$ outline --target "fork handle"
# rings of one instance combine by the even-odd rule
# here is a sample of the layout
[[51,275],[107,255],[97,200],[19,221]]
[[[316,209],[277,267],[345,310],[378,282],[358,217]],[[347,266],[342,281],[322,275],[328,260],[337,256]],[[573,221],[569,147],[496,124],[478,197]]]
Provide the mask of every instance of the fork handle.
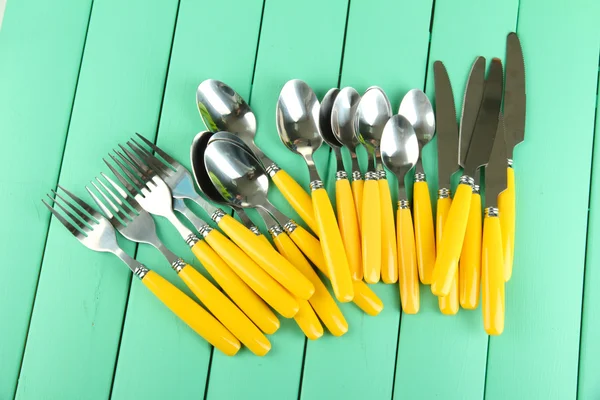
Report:
[[203,308],[181,291],[154,271],[149,270],[142,279],[142,283],[162,302],[175,314],[197,333],[212,345],[220,350],[225,354],[229,356],[235,355],[239,350],[241,346],[240,342],[216,319]]

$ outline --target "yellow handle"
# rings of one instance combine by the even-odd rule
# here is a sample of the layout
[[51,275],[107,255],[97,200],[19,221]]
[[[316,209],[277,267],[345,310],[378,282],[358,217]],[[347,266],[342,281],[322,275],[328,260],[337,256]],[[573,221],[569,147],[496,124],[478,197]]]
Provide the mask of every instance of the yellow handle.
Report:
[[237,338],[256,355],[263,356],[268,353],[271,348],[270,342],[263,334],[238,307],[233,304],[230,299],[220,291],[201,274],[192,267],[186,264],[178,274],[184,282],[211,313]]
[[459,271],[457,268],[454,279],[452,281],[451,289],[449,295],[438,298],[438,305],[441,312],[446,315],[454,315],[458,313],[459,309]]
[[398,268],[396,240],[396,235],[392,202],[390,191],[387,179],[383,178],[378,180],[381,209],[382,239],[381,274],[381,278],[385,284],[389,284],[396,283],[398,279]]
[[317,274],[308,262],[302,253],[286,233],[282,233],[274,237],[275,244],[280,253],[283,255],[315,285],[315,293],[308,301],[322,322],[334,336],[340,336],[347,332],[348,325],[340,309]]
[[348,262],[343,244],[331,203],[325,188],[320,188],[312,191],[313,207],[318,225],[318,230],[322,248],[333,289],[337,299],[342,302],[348,302],[352,300],[354,295],[353,287]]
[[[205,238],[206,241],[218,255],[219,253],[223,259],[235,272],[244,282],[281,315],[287,318],[291,318],[298,312],[299,306],[295,298],[241,250],[227,238],[214,228]],[[248,231],[256,240],[261,241],[254,234]],[[232,217],[228,218],[235,221]]]
[[515,177],[513,168],[507,168],[507,187],[498,197],[499,214],[502,234],[503,249],[504,265],[505,265],[504,272],[505,282],[511,279],[512,274],[514,251],[515,229],[515,212],[516,208],[515,191]]
[[362,207],[362,260],[364,281],[373,284],[379,282],[381,274],[381,230],[381,215],[379,191],[379,186],[377,180],[373,179],[365,179]]
[[467,184],[459,184],[451,206],[448,215],[447,221],[444,225],[444,233],[440,245],[437,250],[437,256],[433,272],[432,291],[436,296],[447,296],[450,292],[451,287],[456,271],[463,243],[471,201],[472,187]]
[[191,249],[196,258],[200,261],[207,271],[238,306],[264,333],[271,334],[275,333],[279,329],[280,323],[277,317],[265,303],[217,254],[205,241],[200,240]]
[[287,260],[248,229],[235,219],[228,215],[224,215],[218,223],[219,227],[258,265],[293,295],[302,299],[308,299],[314,292],[314,287],[310,281],[305,277]]
[[484,220],[483,235],[482,260],[482,306],[485,331],[490,335],[499,335],[503,332],[504,326],[505,298],[504,264],[502,254],[502,242],[500,221],[498,217],[494,217],[486,216]]
[[338,222],[350,269],[351,275],[354,280],[361,280],[363,276],[360,235],[357,215],[349,180],[345,178],[336,181],[336,205]]
[[416,254],[413,225],[410,209],[406,208],[398,208],[397,215],[397,242],[399,258],[399,284],[401,303],[403,312],[409,314],[415,314],[419,311],[420,305],[419,281]]
[[[438,297],[438,303],[440,310],[443,314],[452,315],[457,314],[459,306],[458,276],[455,275],[455,277],[452,282],[451,290],[449,296]],[[436,245],[440,245],[443,234],[443,230],[448,214],[452,202],[449,196],[445,198],[438,198],[437,204],[436,227]]]
[[[299,225],[289,236],[300,249],[308,258],[328,279],[330,276],[326,266],[320,243],[317,239]],[[379,314],[383,308],[383,303],[375,293],[362,281],[353,281],[354,296],[353,301],[359,308],[369,315],[374,316]]]
[[433,218],[430,196],[427,181],[419,181],[414,183],[413,188],[413,211],[415,220],[414,223],[418,270],[420,279],[423,284],[431,284],[436,253]]
[[268,239],[267,238],[267,237],[262,234],[256,236],[263,242],[269,246],[272,246]]
[[240,342],[216,319],[203,308],[196,303],[185,294],[169,282],[153,271],[148,271],[142,279],[142,283],[162,302],[175,314],[202,337],[225,354],[231,356],[235,355],[239,350],[241,346]]
[[473,309],[478,308],[480,291],[481,261],[482,231],[482,221],[481,198],[479,194],[473,192],[469,214],[466,232],[460,259],[459,271],[460,301],[461,306],[466,309]]
[[294,320],[305,335],[307,337],[312,340],[316,340],[322,336],[324,332],[323,328],[319,320],[314,311],[306,300],[300,300],[300,309],[296,315],[294,316]]
[[298,214],[310,228],[313,232],[317,233],[317,224],[315,220],[311,197],[286,171],[279,169],[271,178],[284,197]]
[[361,213],[362,209],[362,202],[363,196],[364,182],[361,178],[361,180],[353,180],[351,184],[355,206],[359,227],[359,232],[362,225],[362,217]]

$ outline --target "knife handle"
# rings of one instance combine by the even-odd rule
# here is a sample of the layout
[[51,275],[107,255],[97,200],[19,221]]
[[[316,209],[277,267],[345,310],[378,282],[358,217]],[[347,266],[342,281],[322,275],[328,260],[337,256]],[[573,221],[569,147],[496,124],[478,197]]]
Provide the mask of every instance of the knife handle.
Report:
[[338,177],[336,181],[336,198],[337,218],[345,249],[350,269],[351,275],[354,280],[362,280],[363,274],[361,249],[360,232],[358,226],[358,219],[350,183],[346,176],[344,171],[338,171]]
[[505,268],[504,269],[504,275],[505,281],[509,281],[512,275],[514,251],[516,202],[515,193],[515,177],[513,167],[508,167],[507,172],[507,188],[499,195],[498,200],[501,229],[502,231],[503,252]]
[[[440,191],[440,196],[437,202],[436,227],[436,244],[439,245],[444,233],[444,225],[447,219],[448,213],[452,202],[449,191],[446,189]],[[453,315],[457,313],[459,308],[458,287],[458,276],[453,279],[450,295],[438,298],[438,305],[441,312],[447,315]],[[441,194],[445,192],[445,196]]]
[[375,172],[370,171],[365,174],[365,179],[362,206],[362,257],[363,275],[365,282],[373,284],[379,282],[381,274],[381,217],[379,187],[376,174]]
[[292,207],[304,221],[308,225],[311,230],[317,234],[317,224],[314,215],[313,207],[310,195],[285,171],[277,168],[277,171],[271,176],[271,180],[273,181],[284,197]]
[[361,178],[353,180],[351,184],[355,206],[358,221],[359,229],[360,231],[362,224],[362,201],[363,197],[364,181],[361,176],[360,172],[354,172],[353,177],[357,176]]
[[434,230],[431,202],[428,185],[424,174],[422,174],[422,180],[415,182],[413,186],[413,206],[415,234],[417,258],[417,262],[420,280],[424,284],[431,284],[436,254]]
[[382,249],[381,268],[381,278],[384,283],[390,284],[396,283],[398,279],[398,274],[396,234],[392,201],[388,182],[385,176],[385,171],[380,171],[380,177],[378,181],[379,186],[381,209],[382,231]]
[[485,211],[483,231],[482,262],[482,307],[485,331],[490,335],[499,335],[503,332],[504,326],[505,299],[504,262],[502,252],[502,241],[500,221],[498,214],[498,210],[488,206]]
[[399,286],[402,309],[403,312],[409,314],[415,314],[419,311],[420,305],[420,301],[419,282],[413,224],[410,209],[406,201],[400,200],[397,212],[397,242],[399,258]]
[[299,303],[300,308],[298,312],[294,317],[296,323],[307,338],[311,340],[315,340],[323,336],[324,331],[322,326],[315,312],[310,305],[307,300],[300,300]]
[[464,238],[471,201],[472,189],[472,179],[464,176],[460,179],[467,178],[471,180],[459,184],[450,208],[447,221],[444,225],[444,234],[438,249],[436,261],[433,273],[432,292],[437,296],[447,296],[450,292],[452,284],[458,264]]
[[471,204],[463,246],[461,254],[459,267],[460,271],[459,275],[460,291],[460,304],[465,309],[476,309],[479,303],[481,271],[482,224],[482,220],[481,199],[480,194],[474,191],[472,195]]

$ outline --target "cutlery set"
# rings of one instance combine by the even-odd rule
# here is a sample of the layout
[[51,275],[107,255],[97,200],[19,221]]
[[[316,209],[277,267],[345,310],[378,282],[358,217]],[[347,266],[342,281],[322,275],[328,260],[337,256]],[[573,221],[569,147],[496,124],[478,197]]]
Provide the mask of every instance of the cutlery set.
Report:
[[[229,86],[213,79],[200,83],[196,95],[199,112],[208,130],[197,134],[190,147],[191,172],[148,139],[139,134],[116,148],[104,160],[115,179],[102,172],[86,189],[100,212],[60,185],[43,203],[80,242],[92,250],[112,253],[121,259],[152,293],[204,339],[227,355],[235,355],[243,344],[256,355],[266,355],[272,346],[265,334],[274,334],[280,326],[279,316],[293,318],[306,337],[316,340],[324,334],[324,326],[335,336],[345,335],[349,326],[336,302],[353,302],[368,315],[379,315],[384,305],[366,283],[398,283],[402,310],[408,314],[418,313],[420,306],[420,283],[431,286],[443,314],[456,314],[460,308],[477,309],[481,292],[484,327],[487,334],[501,334],[504,326],[504,284],[511,278],[515,228],[515,194],[512,158],[514,146],[524,140],[525,92],[523,56],[517,35],[508,35],[506,80],[500,59],[492,59],[486,79],[486,60],[478,56],[468,78],[459,126],[457,122],[452,89],[444,64],[434,62],[436,112],[424,92],[415,89],[406,93],[396,116],[384,91],[371,86],[362,96],[354,88],[331,89],[320,103],[312,89],[304,81],[292,80],[284,84],[277,102],[276,124],[282,144],[305,160],[310,175],[310,193],[261,151],[254,142],[258,123],[248,104]],[[115,230],[133,242],[155,246],[194,295],[199,303],[124,252],[117,243]],[[216,285],[161,243],[152,216],[168,220],[214,280]],[[314,163],[313,154],[325,141],[336,156],[335,210]],[[435,221],[421,153],[435,135],[438,143],[438,194]],[[310,230],[287,217],[269,201],[267,194],[272,181]],[[386,169],[398,179],[398,205],[395,220]],[[263,235],[244,211],[252,207],[267,227],[273,243]],[[367,149],[368,165],[364,176],[358,164],[357,148],[362,145]],[[350,180],[343,163],[342,148],[348,149],[352,160]],[[211,219],[205,221],[187,206],[190,201],[200,206]],[[408,198],[405,180],[413,169],[412,201]],[[456,191],[452,190],[451,177],[462,167],[462,174]],[[333,296],[313,267],[330,280]],[[220,207],[227,206],[236,211],[237,220]],[[485,205],[482,211],[480,185],[485,187]],[[181,222],[176,213],[190,221],[193,231]],[[485,181],[480,183],[481,169],[485,168]]]

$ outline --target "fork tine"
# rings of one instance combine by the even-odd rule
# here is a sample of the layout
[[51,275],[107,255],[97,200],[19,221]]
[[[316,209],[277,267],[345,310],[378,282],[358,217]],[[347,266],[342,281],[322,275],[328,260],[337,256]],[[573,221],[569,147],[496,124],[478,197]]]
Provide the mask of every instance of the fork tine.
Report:
[[167,172],[170,168],[170,167],[150,153],[145,149],[138,144],[134,139],[130,139],[132,140],[127,142],[128,146],[133,149],[133,150],[153,171],[155,173],[164,177],[168,177],[169,174]]
[[124,203],[125,203],[133,210],[140,212],[141,207],[137,201],[128,193],[124,190],[110,178],[110,177],[103,173],[100,173],[112,187],[118,192],[122,199]]
[[[61,203],[57,198],[53,198],[49,195],[47,194],[48,198],[52,200],[56,206],[58,206],[71,220],[81,231],[85,233],[86,231],[90,229],[82,220],[74,215],[64,206]],[[65,202],[65,204],[71,206],[69,207],[74,208],[69,202]]]
[[[107,218],[108,218],[112,221],[116,220],[114,216],[108,208],[94,193],[87,185],[86,189],[94,201],[98,206]],[[94,182],[90,183],[102,194]],[[114,204],[113,207],[114,209]]]
[[85,202],[75,195],[60,185],[57,186],[68,195],[80,206],[86,211],[95,219],[94,221],[95,223],[99,223],[98,219],[102,218],[101,217],[99,213]]
[[176,160],[171,157],[165,152],[153,143],[138,133],[135,134],[147,145],[151,148],[169,163],[173,165],[177,165],[178,164]]
[[[145,163],[127,148],[121,144],[118,145],[123,151],[132,164],[132,167],[136,173],[136,170],[141,177],[144,181],[148,181],[150,177],[153,172]],[[119,155],[123,158],[124,156],[121,152]]]
[[[96,181],[103,187],[105,191],[107,191],[112,198],[118,205],[116,208],[118,211],[118,215],[133,220],[130,214],[131,210],[126,207],[120,197],[115,194],[106,184],[97,177],[96,176]],[[101,190],[101,192],[105,198],[104,195]],[[109,202],[111,200],[107,199]]]
[[125,179],[111,164],[104,160],[109,168],[125,188],[129,191],[132,196],[134,196],[134,192],[140,193],[140,188],[144,185],[141,181],[135,177],[121,161],[111,154],[108,154],[111,158],[120,168],[123,173],[130,179],[134,186]]
[[74,236],[79,237],[84,236],[84,233],[74,226],[52,207],[43,199],[41,200],[43,203],[49,210]]
[[68,200],[61,195],[55,191],[51,189],[51,191],[55,197],[55,198],[52,198],[53,202],[57,202],[56,201],[55,199],[57,197],[63,201],[65,203],[70,205],[73,210],[81,219],[86,220],[90,218],[84,213],[76,207],[73,207]]

